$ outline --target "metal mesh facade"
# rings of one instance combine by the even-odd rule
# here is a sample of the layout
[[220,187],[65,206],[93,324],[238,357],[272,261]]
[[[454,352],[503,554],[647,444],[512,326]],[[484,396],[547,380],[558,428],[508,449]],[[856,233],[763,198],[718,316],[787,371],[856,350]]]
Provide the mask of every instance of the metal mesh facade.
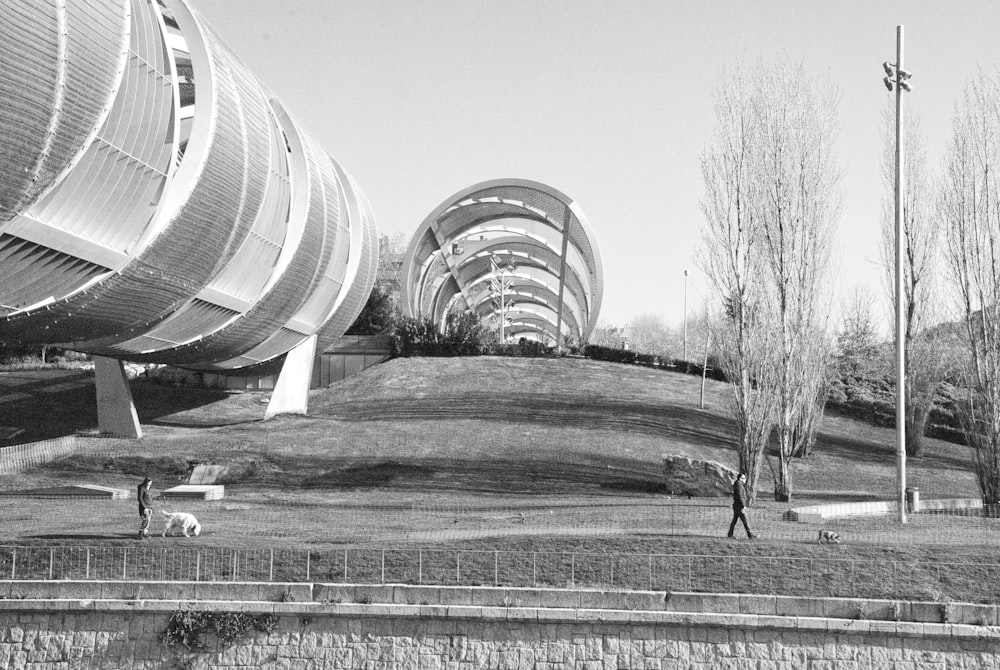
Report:
[[204,370],[227,370],[271,363],[314,334],[329,343],[353,322],[374,285],[378,249],[371,207],[358,187],[228,49],[185,0],[0,0],[0,177],[0,339],[10,342],[55,344],[108,357],[170,364]]
[[590,226],[577,204],[558,191],[541,183],[514,179],[483,182],[451,196],[426,218],[413,237],[405,257],[402,275],[404,309],[410,317],[429,318],[443,326],[449,313],[470,310],[497,327],[507,340],[523,338],[555,344],[568,337],[578,341],[587,339],[596,325],[603,292],[603,266]]

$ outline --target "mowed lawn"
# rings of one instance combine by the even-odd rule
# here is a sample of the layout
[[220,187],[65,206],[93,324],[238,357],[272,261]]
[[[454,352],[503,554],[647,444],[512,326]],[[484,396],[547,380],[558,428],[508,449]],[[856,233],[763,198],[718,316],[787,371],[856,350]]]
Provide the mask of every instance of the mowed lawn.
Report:
[[[3,544],[110,546],[137,542],[134,487],[145,474],[154,478],[154,492],[185,482],[194,463],[225,465],[226,498],[218,502],[157,502],[157,507],[194,511],[206,528],[199,539],[151,539],[146,546],[337,550],[347,547],[371,547],[641,553],[948,562],[969,561],[996,565],[995,548],[984,547],[979,534],[997,532],[981,520],[943,520],[899,534],[891,518],[841,525],[846,543],[829,547],[815,544],[815,526],[780,521],[790,507],[830,502],[892,499],[896,479],[894,432],[842,417],[826,416],[814,455],[793,461],[793,503],[774,503],[771,474],[765,466],[753,515],[763,535],[757,543],[727,541],[728,499],[676,500],[662,491],[662,455],[681,454],[738,466],[727,384],[706,381],[702,409],[702,379],[682,374],[575,358],[543,359],[480,357],[394,359],[311,395],[309,415],[263,420],[267,394],[205,391],[137,381],[132,386],[146,437],[136,443],[86,439],[81,454],[14,476],[0,477],[0,492],[56,485],[95,484],[128,489],[134,498],[126,501],[83,501],[0,496]],[[92,381],[83,373],[69,373],[73,383],[34,376],[26,386],[0,374],[7,401],[0,403],[0,425],[27,425],[28,435],[50,437],[96,426]],[[908,463],[908,483],[919,486],[923,498],[978,498],[966,447],[928,439],[925,455]],[[966,523],[972,529],[952,543],[925,544],[922,538]]]

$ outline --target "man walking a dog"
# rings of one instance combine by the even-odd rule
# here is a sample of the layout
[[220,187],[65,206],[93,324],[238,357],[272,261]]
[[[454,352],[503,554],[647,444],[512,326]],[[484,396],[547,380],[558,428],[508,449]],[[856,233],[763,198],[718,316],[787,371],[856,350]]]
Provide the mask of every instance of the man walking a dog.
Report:
[[741,521],[747,533],[749,539],[753,539],[757,536],[750,529],[745,512],[749,498],[746,486],[746,475],[741,472],[737,477],[733,485],[733,517],[729,529],[727,537],[734,538],[734,532],[737,521]]
[[152,515],[152,505],[150,491],[152,480],[147,476],[137,488],[138,509],[141,520],[141,525],[138,533],[140,538],[148,538],[149,534],[149,527]]

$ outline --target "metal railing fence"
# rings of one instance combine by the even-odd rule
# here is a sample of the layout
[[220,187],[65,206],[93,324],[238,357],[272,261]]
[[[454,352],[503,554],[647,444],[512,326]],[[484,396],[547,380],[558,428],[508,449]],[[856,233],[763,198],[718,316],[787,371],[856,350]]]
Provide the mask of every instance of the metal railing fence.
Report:
[[0,578],[15,580],[84,580],[244,582],[321,582],[375,584],[401,583],[422,585],[582,588],[743,593],[845,597],[936,599],[951,597],[974,601],[1000,602],[1000,563],[950,562],[766,556],[681,554],[641,554],[482,550],[378,549],[350,548],[330,551],[263,549],[49,546],[0,546]]

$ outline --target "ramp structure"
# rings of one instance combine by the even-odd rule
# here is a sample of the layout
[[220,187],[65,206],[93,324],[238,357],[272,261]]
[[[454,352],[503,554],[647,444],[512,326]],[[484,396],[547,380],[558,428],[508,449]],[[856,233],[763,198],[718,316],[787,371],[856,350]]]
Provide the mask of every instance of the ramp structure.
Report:
[[[359,314],[374,284],[378,251],[374,216],[366,197],[343,167],[330,157],[239,60],[185,0],[0,0],[0,243],[0,341],[57,345],[115,361],[157,362],[194,370],[278,372],[290,350],[322,350],[342,335]],[[110,433],[139,435],[130,395],[122,391],[114,363],[103,365],[97,392]],[[275,393],[276,406],[302,412],[312,370],[299,362],[283,376],[288,397]]]

